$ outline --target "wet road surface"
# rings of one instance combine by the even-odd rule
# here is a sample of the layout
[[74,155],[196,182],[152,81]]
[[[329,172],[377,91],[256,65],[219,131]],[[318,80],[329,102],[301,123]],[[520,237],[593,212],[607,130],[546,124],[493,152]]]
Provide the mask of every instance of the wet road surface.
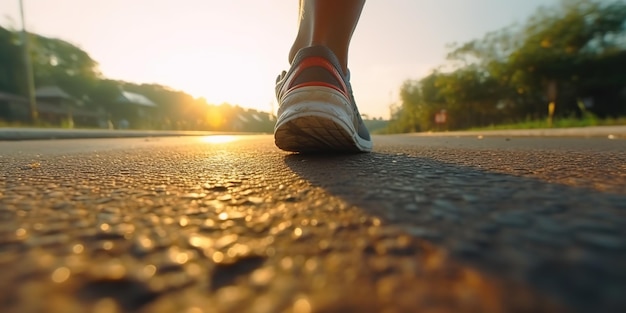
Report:
[[300,155],[281,152],[273,146],[271,136],[232,136],[0,142],[0,312],[483,312],[624,312],[626,299],[626,141],[601,138],[441,138],[407,136],[376,137],[374,153],[354,155]]

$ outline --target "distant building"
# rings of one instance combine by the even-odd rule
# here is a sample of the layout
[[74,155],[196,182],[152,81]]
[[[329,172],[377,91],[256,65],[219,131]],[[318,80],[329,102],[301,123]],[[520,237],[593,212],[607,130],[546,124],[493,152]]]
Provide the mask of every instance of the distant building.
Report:
[[116,121],[119,128],[128,128],[129,126],[133,128],[151,128],[155,126],[154,124],[156,119],[157,104],[152,101],[143,95],[136,93],[121,90],[116,102],[133,106],[133,116],[129,116],[118,121]]
[[37,89],[35,92],[40,120],[55,125],[61,125],[71,128],[75,126],[84,127],[96,127],[102,124],[102,120],[106,120],[105,113],[83,107],[81,102],[74,98],[58,86],[44,86]]
[[57,86],[46,86],[44,87],[40,87],[35,90],[35,96],[37,100],[41,100],[50,104],[60,106],[64,106],[75,105],[76,103],[75,99],[65,92],[64,90]]
[[52,124],[59,125],[66,123],[67,126],[72,127],[74,126],[73,111],[73,107],[76,106],[76,101],[62,89],[56,86],[44,86],[46,87],[41,87],[35,90],[35,95],[37,102],[37,107],[40,121],[44,121]]
[[8,122],[24,122],[28,121],[29,117],[29,102],[27,98],[20,96],[8,93],[0,92],[0,120]]
[[[68,94],[60,88],[55,86],[48,86],[37,89],[35,93],[37,105],[37,109],[40,122],[53,126],[57,126],[72,127],[76,126],[83,127],[98,127],[99,121],[105,118],[104,113],[79,107],[78,102]],[[19,123],[28,123],[30,119],[29,99],[23,96],[0,92],[0,118],[6,122]]]

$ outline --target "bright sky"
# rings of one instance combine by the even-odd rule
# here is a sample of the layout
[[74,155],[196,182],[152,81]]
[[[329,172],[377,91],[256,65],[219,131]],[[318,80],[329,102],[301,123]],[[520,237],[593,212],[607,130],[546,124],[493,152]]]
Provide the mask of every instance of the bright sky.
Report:
[[[160,83],[207,99],[209,103],[231,103],[268,112],[272,109],[274,81],[279,72],[288,67],[287,55],[297,30],[297,0],[87,0],[24,0],[26,24],[29,31],[66,40],[84,49],[100,64],[100,68],[106,77],[141,83]],[[499,29],[515,22],[522,22],[540,6],[557,4],[559,0],[368,0],[352,42],[349,62],[355,96],[361,112],[374,117],[389,117],[389,104],[398,100],[398,89],[404,80],[421,78],[445,61],[446,43],[463,42],[482,37],[486,32]],[[19,0],[1,0],[0,5],[0,25],[20,27]]]

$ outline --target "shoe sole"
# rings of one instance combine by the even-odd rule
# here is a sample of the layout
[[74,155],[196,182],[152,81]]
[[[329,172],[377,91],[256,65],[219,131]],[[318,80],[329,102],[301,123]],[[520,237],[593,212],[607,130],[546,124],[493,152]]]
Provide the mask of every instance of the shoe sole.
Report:
[[[371,141],[361,139],[353,125],[351,115],[343,108],[351,105],[345,103],[344,97],[339,95],[333,89],[314,87],[305,87],[284,98],[283,104],[284,109],[280,115],[274,131],[275,143],[277,147],[286,151],[306,153],[319,152],[337,152],[354,153],[371,151],[372,147]],[[317,98],[323,100],[309,100]]]

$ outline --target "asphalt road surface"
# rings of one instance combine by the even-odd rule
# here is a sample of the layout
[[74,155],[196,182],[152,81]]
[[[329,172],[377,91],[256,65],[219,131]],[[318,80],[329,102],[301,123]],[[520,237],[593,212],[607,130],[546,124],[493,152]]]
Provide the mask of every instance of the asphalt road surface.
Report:
[[274,147],[271,136],[227,136],[0,142],[0,312],[297,312],[626,312],[626,140],[601,138],[489,138],[421,137],[407,135],[376,137],[374,153],[351,155],[302,155],[285,153]]

